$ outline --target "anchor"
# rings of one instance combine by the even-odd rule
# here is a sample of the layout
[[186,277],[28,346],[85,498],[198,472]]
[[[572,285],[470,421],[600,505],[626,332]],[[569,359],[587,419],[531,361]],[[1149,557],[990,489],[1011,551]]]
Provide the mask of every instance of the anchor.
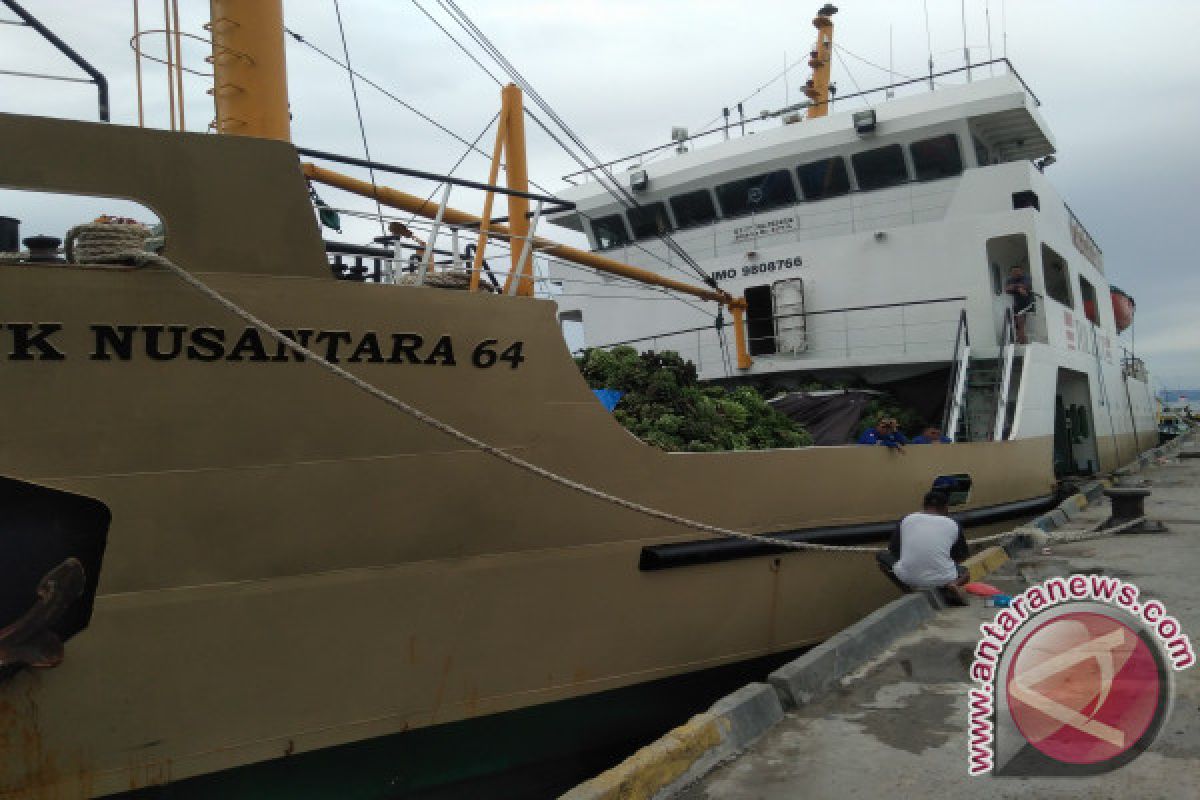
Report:
[[23,666],[48,668],[59,665],[64,657],[63,639],[52,629],[70,607],[83,593],[85,585],[85,571],[79,559],[71,557],[50,570],[40,579],[36,592],[36,600],[30,609],[16,621],[0,630],[0,669],[9,672],[6,668]]

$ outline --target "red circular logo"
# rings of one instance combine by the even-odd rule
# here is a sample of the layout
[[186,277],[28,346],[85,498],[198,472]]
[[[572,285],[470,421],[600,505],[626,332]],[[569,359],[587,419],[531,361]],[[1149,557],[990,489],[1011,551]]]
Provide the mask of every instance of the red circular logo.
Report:
[[1009,666],[1006,687],[1010,712],[1019,731],[1028,742],[1051,759],[1070,764],[1095,764],[1117,757],[1137,744],[1154,720],[1160,701],[1161,681],[1158,662],[1149,646],[1133,629],[1118,620],[1100,613],[1079,611],[1060,615],[1039,626],[1021,643]]

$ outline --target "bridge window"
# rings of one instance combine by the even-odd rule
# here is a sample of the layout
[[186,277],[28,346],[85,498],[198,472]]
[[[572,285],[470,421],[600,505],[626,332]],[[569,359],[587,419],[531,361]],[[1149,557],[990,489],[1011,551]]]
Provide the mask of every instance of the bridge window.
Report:
[[668,198],[669,202],[677,224],[680,229],[694,227],[711,223],[716,219],[716,212],[712,197],[706,188]]
[[951,133],[912,143],[910,148],[917,180],[921,181],[934,180],[961,174],[963,167],[957,135]]
[[593,219],[591,223],[598,249],[602,250],[615,248],[629,244],[631,240],[626,229],[623,217],[618,214]]
[[1069,308],[1073,308],[1070,289],[1069,272],[1066,262],[1056,251],[1042,243],[1041,250],[1044,282],[1047,296]]
[[671,231],[671,226],[666,211],[665,205],[661,202],[653,202],[629,209],[627,214],[634,238],[639,239],[655,238]]
[[731,182],[717,187],[716,192],[722,210],[726,217],[730,217],[762,212],[796,202],[795,188],[788,171],[780,170],[769,173]]
[[908,182],[908,174],[901,147],[898,143],[852,155],[852,163],[860,190],[869,190],[885,188]]
[[847,168],[843,157],[834,157],[802,165],[796,169],[805,199],[816,200],[844,195],[850,191],[850,186]]

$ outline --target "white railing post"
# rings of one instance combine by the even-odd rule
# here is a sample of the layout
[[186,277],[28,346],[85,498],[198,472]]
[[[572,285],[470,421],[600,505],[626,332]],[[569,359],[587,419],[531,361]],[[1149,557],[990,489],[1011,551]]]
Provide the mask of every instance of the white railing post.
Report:
[[[967,375],[969,368],[970,349],[969,332],[965,310],[960,315],[956,340],[955,383],[949,400],[950,412],[947,418],[944,433],[948,436],[956,438],[959,420],[961,416],[967,383]],[[963,342],[960,350],[957,346],[959,341]]]
[[[529,230],[524,242],[518,259],[514,276],[510,283],[509,290],[510,295],[516,295],[524,272],[524,268],[532,250],[532,244],[542,211],[543,202],[538,200],[531,222]],[[530,280],[533,281],[532,268],[531,270]]]
[[966,387],[970,348],[969,344],[963,347],[958,364],[958,371],[951,414],[947,429],[947,435],[952,436],[956,435],[962,411]]
[[445,186],[437,213],[429,234],[429,238],[422,258],[417,277],[417,285],[423,285],[427,273],[433,266],[435,244],[447,205],[452,186],[448,182]]
[[1008,398],[1015,352],[1015,322],[1011,312],[1007,312],[1005,322],[1003,347],[1001,358],[1003,363],[1000,383],[998,387],[997,406],[996,416],[993,428],[993,440],[998,441],[1004,440],[1004,427],[1007,417]]

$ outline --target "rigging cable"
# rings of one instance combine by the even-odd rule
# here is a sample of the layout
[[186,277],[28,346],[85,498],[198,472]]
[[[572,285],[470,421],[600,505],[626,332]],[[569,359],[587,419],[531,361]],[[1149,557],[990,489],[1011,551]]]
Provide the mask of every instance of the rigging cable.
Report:
[[[345,67],[348,75],[366,160],[370,163],[372,160],[355,80],[355,74],[352,68],[340,7],[339,0],[333,0],[334,7],[345,58]],[[369,166],[368,169],[377,211],[381,233],[386,236],[388,232],[383,220],[382,206],[378,196],[378,188],[374,168]]]
[[[783,78],[793,69],[802,64],[807,62],[810,57],[806,54],[789,65],[785,66],[785,69],[760,86],[744,98],[729,106],[731,108],[744,104]],[[704,130],[710,125],[723,119],[724,115],[723,112],[702,125],[698,126],[700,130]]]
[[[475,149],[483,137],[497,121],[499,117],[499,112],[496,112],[491,119],[484,127],[445,175],[451,178],[455,172]],[[438,183],[430,192],[424,201],[423,206],[429,204],[437,192],[445,183],[444,181]],[[409,218],[406,225],[412,225],[418,216],[415,212]]]
[[416,0],[412,0],[412,3],[432,22],[466,55],[490,78],[499,86],[503,85],[501,81],[472,53],[463,45],[432,15]]
[[[408,110],[466,146],[468,152],[475,152],[484,157],[491,159],[490,155],[477,146],[480,137],[476,138],[475,142],[469,142],[463,137],[443,125],[375,82],[353,69],[349,62],[348,53],[346,63],[340,62],[334,57],[299,34],[289,28],[284,29],[295,41],[305,45],[336,66],[347,71],[350,75],[375,89],[385,96]],[[499,83],[498,79],[477,59],[473,57],[465,47],[460,43],[422,7],[414,0],[414,4],[428,17],[465,53],[495,82]],[[669,248],[673,250],[686,262],[692,267],[705,283],[713,286],[716,282],[707,276],[681,247],[672,238],[670,242],[665,242]],[[670,268],[677,271],[684,275],[690,275],[686,271],[639,243],[633,241],[632,246]],[[532,119],[544,130],[582,167],[586,169],[586,165],[549,131],[542,121],[527,111]],[[698,306],[673,293],[664,293],[668,296],[696,310],[701,310]],[[531,184],[548,195],[552,192],[531,179]],[[378,200],[376,200],[378,216],[386,236],[386,230],[382,222],[383,216]],[[577,211],[582,218],[592,222],[592,217],[581,211]],[[458,161],[459,166],[465,158]],[[372,182],[374,186],[374,178],[372,174]],[[470,34],[470,30],[464,29]],[[636,201],[632,202],[636,206]]]
[[[351,70],[357,79],[430,124],[484,158],[491,159],[491,154],[474,145],[464,137],[451,130],[384,87],[357,71]],[[297,42],[306,46],[340,69],[347,70],[348,66],[292,29],[285,27],[285,32]],[[691,273],[681,269],[666,259],[634,241],[631,245],[648,256],[688,277],[692,277]],[[531,178],[530,184],[540,191],[550,195],[554,193]],[[437,26],[462,49],[466,49],[441,25]],[[584,219],[591,222],[594,218],[579,210],[575,211]],[[496,80],[477,59],[473,59],[488,76]]]
[[[310,48],[339,68],[349,71],[356,78],[398,104],[405,108],[444,133],[464,145],[471,146],[470,141],[456,133],[375,82],[358,72],[350,69],[348,65],[340,61],[299,34],[286,27],[284,31],[296,41]],[[489,159],[491,155],[481,149],[475,148],[478,153]]]
[[856,80],[842,56],[840,50],[835,49],[835,54],[854,86],[860,98],[868,108],[872,107],[870,102]]
[[[471,20],[453,0],[436,0],[439,4],[511,78],[563,132],[593,163],[590,168],[576,153],[571,150],[534,115],[529,115],[570,156],[585,169],[596,175],[597,171],[608,180],[603,180],[597,174],[597,181],[618,201],[631,208],[641,207],[637,201],[607,169],[596,155],[557,113],[520,72]],[[715,280],[701,269],[695,260],[665,231],[659,238],[689,266],[707,285],[715,286]]]
[[861,56],[845,48],[839,44],[834,44],[835,49],[866,65],[893,76],[898,76],[907,80],[918,80],[913,76],[906,74],[894,69],[884,67]]

